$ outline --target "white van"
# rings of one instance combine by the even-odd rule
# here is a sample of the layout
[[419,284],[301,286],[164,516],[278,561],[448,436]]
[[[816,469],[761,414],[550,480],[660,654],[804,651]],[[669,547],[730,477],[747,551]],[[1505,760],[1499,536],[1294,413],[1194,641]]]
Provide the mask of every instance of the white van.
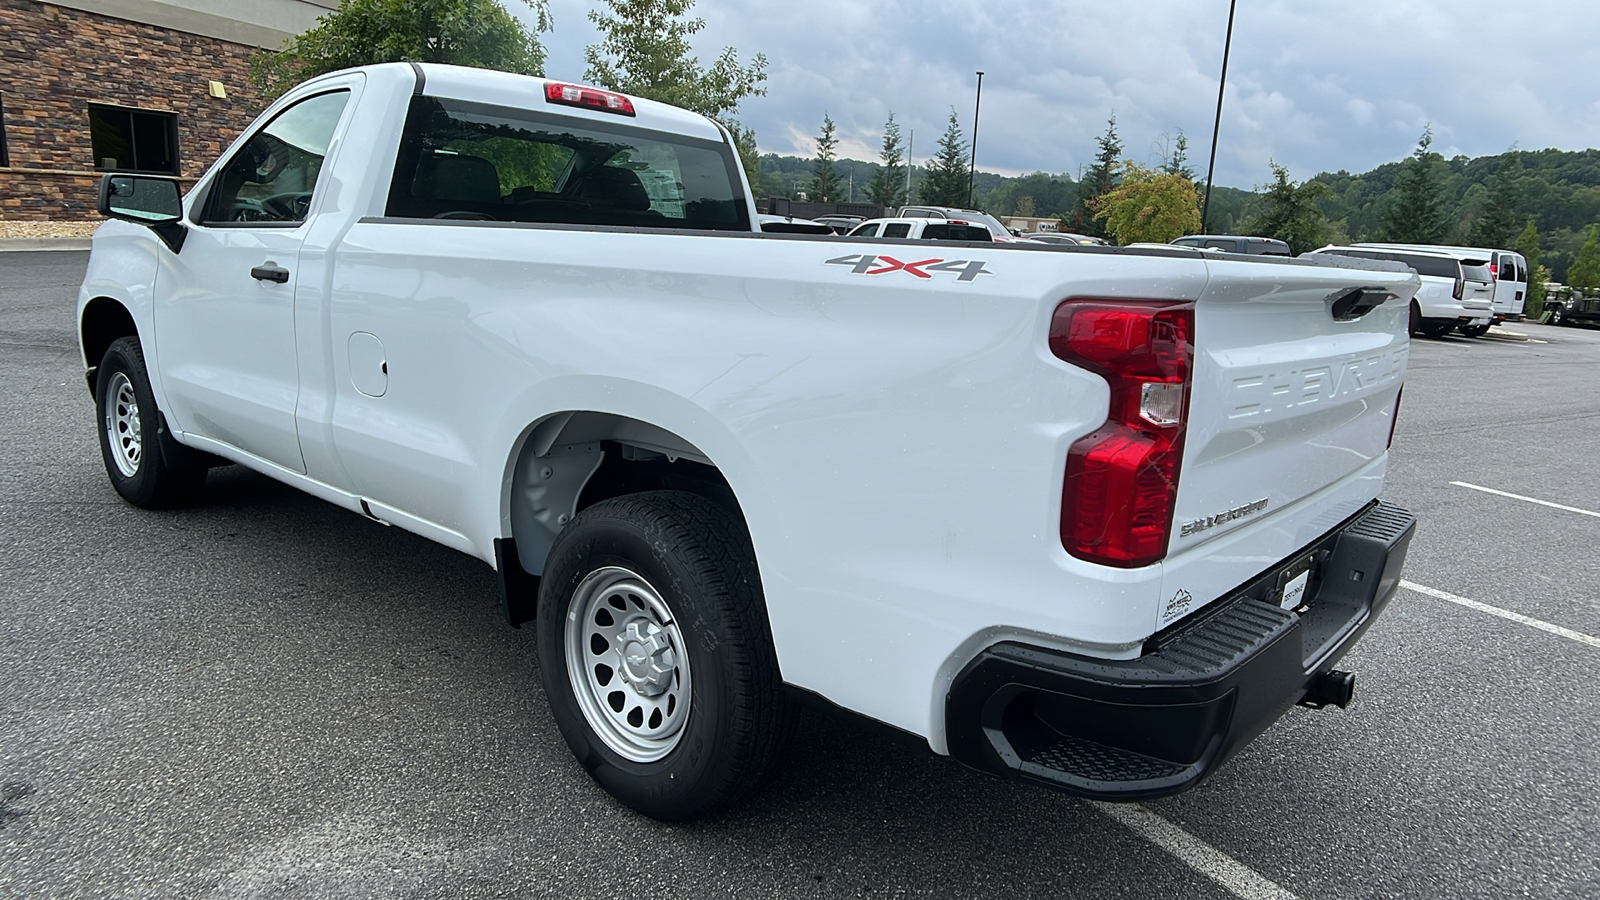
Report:
[[1464,260],[1456,255],[1410,247],[1404,249],[1361,245],[1357,246],[1327,246],[1311,253],[1400,262],[1412,268],[1421,278],[1422,286],[1411,303],[1411,333],[1440,338],[1456,328],[1470,337],[1487,332],[1492,320],[1493,296],[1485,260]]
[[1529,277],[1528,265],[1524,256],[1514,251],[1464,247],[1429,245],[1416,245],[1364,242],[1352,246],[1394,249],[1412,249],[1448,253],[1464,260],[1470,259],[1487,261],[1494,284],[1493,325],[1505,321],[1519,321],[1523,318]]

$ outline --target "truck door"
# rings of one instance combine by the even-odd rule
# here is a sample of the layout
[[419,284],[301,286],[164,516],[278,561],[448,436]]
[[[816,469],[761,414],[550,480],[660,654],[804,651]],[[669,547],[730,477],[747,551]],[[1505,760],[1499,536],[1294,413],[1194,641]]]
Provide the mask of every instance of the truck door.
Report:
[[294,297],[299,253],[329,147],[350,99],[348,87],[338,87],[300,99],[260,126],[217,168],[191,214],[191,226],[179,254],[170,256],[156,281],[154,313],[159,337],[156,350],[175,428],[222,442],[298,472],[305,472],[294,421],[299,383],[294,326]]

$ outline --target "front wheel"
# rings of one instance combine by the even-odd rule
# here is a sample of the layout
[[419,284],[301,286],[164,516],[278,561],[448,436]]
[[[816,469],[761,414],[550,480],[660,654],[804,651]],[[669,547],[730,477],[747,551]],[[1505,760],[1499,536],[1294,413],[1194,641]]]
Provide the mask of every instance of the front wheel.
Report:
[[1558,305],[1552,308],[1550,323],[1553,325],[1567,325],[1567,318],[1564,307]]
[[584,510],[562,531],[550,553],[541,582],[537,618],[541,677],[558,727],[575,756],[597,782],[621,802],[646,815],[663,820],[687,819],[737,801],[760,781],[790,723],[752,548],[742,523],[717,504],[686,492],[656,491],[609,499]]
[[129,336],[114,341],[103,356],[97,374],[96,394],[99,441],[107,474],[115,490],[133,506],[149,509],[174,506],[192,499],[203,484],[207,469],[199,466],[172,466],[164,453],[160,434],[161,418],[154,399],[139,339]]

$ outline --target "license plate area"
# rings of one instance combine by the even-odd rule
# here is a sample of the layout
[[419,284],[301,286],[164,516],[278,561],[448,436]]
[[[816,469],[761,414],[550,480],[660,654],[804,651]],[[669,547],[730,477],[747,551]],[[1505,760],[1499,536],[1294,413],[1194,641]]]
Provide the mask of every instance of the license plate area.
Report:
[[1280,607],[1298,614],[1303,614],[1311,609],[1311,582],[1315,572],[1318,553],[1314,551],[1303,555],[1292,562],[1278,573],[1273,597]]

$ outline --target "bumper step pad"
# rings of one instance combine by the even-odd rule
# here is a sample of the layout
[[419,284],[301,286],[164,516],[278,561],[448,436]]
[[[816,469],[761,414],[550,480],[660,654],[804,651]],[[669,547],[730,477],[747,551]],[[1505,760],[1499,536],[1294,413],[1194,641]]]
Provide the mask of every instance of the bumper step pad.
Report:
[[1305,604],[1290,612],[1277,604],[1290,562],[1262,573],[1216,603],[1148,640],[1139,659],[1106,661],[1009,641],[990,646],[957,675],[946,700],[950,754],[967,765],[1003,777],[1018,778],[1094,799],[1131,801],[1174,794],[1191,788],[1329,678],[1333,665],[1354,645],[1395,592],[1416,520],[1407,510],[1377,502],[1290,557],[1314,562]]

